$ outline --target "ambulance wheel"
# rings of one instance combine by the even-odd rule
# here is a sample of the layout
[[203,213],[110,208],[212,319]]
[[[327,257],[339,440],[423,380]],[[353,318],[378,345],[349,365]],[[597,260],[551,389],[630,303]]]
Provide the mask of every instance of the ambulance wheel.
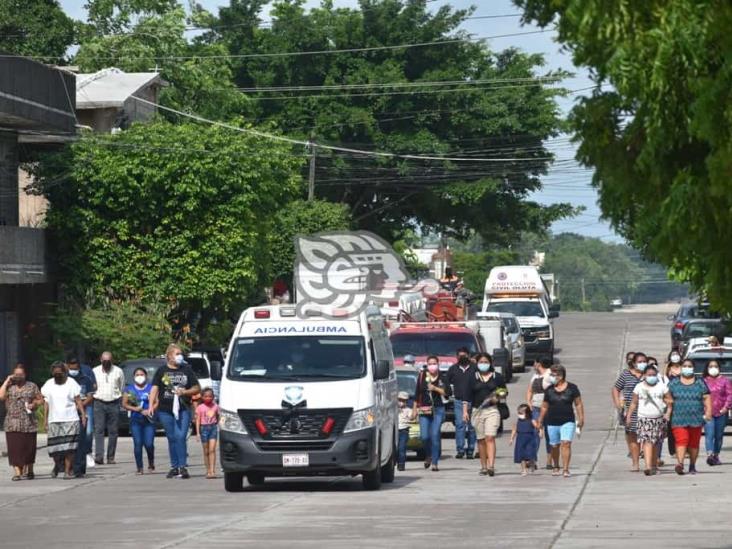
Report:
[[239,492],[243,490],[243,473],[235,472],[224,472],[224,484],[226,492]]

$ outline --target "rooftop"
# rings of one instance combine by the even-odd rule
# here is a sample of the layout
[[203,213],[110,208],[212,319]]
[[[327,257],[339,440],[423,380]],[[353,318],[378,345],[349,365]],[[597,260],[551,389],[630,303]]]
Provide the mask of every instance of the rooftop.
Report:
[[164,82],[158,73],[154,72],[134,73],[126,73],[116,68],[107,68],[91,74],[77,74],[76,79],[76,108],[80,110],[86,109],[115,108],[122,107],[127,100],[138,91],[150,85],[164,86]]

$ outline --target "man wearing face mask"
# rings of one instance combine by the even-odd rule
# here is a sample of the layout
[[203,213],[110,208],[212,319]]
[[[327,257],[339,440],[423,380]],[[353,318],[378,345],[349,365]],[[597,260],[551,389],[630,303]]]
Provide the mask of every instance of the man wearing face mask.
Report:
[[79,384],[80,388],[80,401],[86,413],[87,419],[86,425],[81,431],[79,437],[79,442],[74,457],[74,475],[77,477],[85,477],[87,468],[86,461],[86,455],[92,451],[93,437],[93,396],[96,389],[96,382],[92,369],[85,365],[81,365],[75,356],[69,355],[66,360],[66,364],[69,376]]
[[454,399],[456,458],[461,459],[465,457],[473,460],[476,441],[476,434],[471,422],[463,419],[463,405],[467,402],[469,415],[472,411],[472,394],[468,393],[471,378],[475,376],[476,368],[469,358],[469,351],[465,346],[457,350],[457,362],[449,367],[447,374],[447,382],[452,388]]
[[[646,354],[639,352],[634,354],[633,361],[627,370],[623,370],[619,375],[611,391],[613,402],[618,412],[619,420],[625,426],[626,440],[632,462],[631,472],[640,472],[640,447],[637,440],[637,426],[638,420],[637,411],[627,414],[633,397],[633,391],[640,381],[648,363]],[[627,415],[631,416],[628,421]]]
[[114,464],[118,434],[118,420],[122,394],[125,384],[124,373],[119,367],[113,364],[112,352],[105,351],[101,356],[101,364],[95,367],[93,371],[97,385],[97,389],[94,395],[94,426],[95,464],[104,464],[104,434],[106,429],[109,438],[107,448],[107,464]]

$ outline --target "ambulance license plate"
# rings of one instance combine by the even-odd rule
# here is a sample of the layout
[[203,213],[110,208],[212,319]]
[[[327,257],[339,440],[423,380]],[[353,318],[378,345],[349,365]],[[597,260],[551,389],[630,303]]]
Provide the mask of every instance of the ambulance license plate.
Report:
[[309,466],[309,454],[282,454],[282,461],[283,467],[305,467]]

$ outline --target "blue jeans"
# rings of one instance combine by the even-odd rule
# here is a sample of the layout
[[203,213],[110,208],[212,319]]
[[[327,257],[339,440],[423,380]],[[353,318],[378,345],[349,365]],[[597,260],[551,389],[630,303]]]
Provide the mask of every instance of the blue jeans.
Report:
[[407,445],[409,438],[409,428],[399,430],[398,435],[398,454],[397,461],[398,465],[404,465],[406,461]]
[[145,448],[149,465],[154,465],[154,447],[155,423],[145,419],[141,420],[134,418],[130,418],[130,431],[133,439],[134,449],[134,455],[137,469],[143,469],[143,447]]
[[431,415],[420,415],[419,419],[420,429],[420,435],[426,456],[431,456],[432,465],[438,465],[441,453],[441,426],[444,420],[445,411],[443,406],[435,406]]
[[[548,432],[546,424],[543,428],[544,430],[544,436],[546,451],[547,455],[551,453],[551,447],[549,443],[549,437]],[[537,430],[535,445],[536,451],[536,459],[538,462],[538,455],[541,439]],[[532,410],[532,420],[538,420],[540,413],[540,408],[533,407]]]
[[87,416],[87,423],[85,429],[82,425],[77,448],[75,452],[74,459],[73,471],[75,475],[81,475],[86,474],[86,457],[88,453],[91,453],[93,441],[93,404],[85,407],[85,411]]
[[707,422],[705,426],[705,445],[707,453],[719,454],[722,448],[724,431],[726,425],[727,415],[725,414],[718,417],[714,417]]
[[[464,401],[458,400],[454,400],[455,426],[455,437],[457,453],[462,453],[473,454],[476,443],[476,434],[473,426],[470,420],[466,421],[463,420],[463,407]],[[468,402],[468,413],[470,414],[472,407],[472,403]],[[467,437],[467,450],[464,446]]]
[[187,467],[187,435],[190,428],[191,420],[191,414],[189,410],[182,407],[179,413],[179,418],[176,420],[172,412],[158,411],[159,418],[164,428],[168,443],[171,466],[173,468]]

